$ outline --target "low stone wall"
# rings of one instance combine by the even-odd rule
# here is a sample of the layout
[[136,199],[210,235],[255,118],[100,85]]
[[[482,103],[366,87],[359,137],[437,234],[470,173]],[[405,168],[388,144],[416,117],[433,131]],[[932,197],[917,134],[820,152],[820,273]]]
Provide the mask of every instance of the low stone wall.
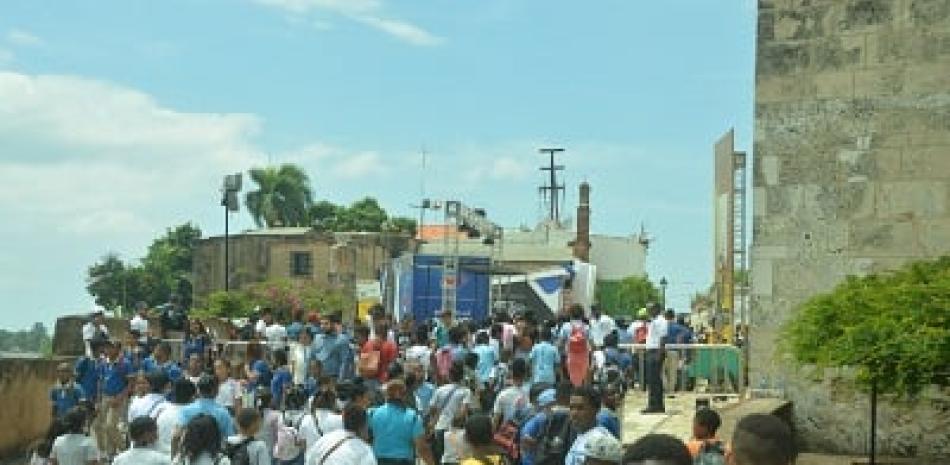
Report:
[[62,359],[0,358],[0,424],[0,460],[9,460],[25,453],[32,443],[44,435],[50,424],[50,411],[49,390],[56,381],[56,366],[61,362],[70,360]]
[[[859,455],[869,451],[870,421],[870,395],[853,388],[853,372],[845,369],[825,370],[822,374],[812,367],[804,367],[787,377],[783,383],[787,398],[794,403],[794,426],[803,450]],[[897,400],[891,396],[879,395],[877,445],[881,455],[938,459],[935,463],[950,463],[950,389],[933,386],[925,390],[912,401]]]

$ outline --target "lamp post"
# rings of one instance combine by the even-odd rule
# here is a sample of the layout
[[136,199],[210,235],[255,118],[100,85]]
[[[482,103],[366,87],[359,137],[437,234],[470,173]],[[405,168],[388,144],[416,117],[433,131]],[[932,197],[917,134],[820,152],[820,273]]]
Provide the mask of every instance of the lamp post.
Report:
[[242,176],[240,172],[232,175],[226,175],[223,182],[221,206],[225,207],[224,261],[224,290],[229,292],[229,270],[229,214],[234,211],[238,211],[239,207],[238,197],[238,193],[241,189]]
[[662,293],[661,295],[662,305],[665,310],[666,306],[666,292],[668,284],[667,280],[664,275],[664,277],[662,277],[659,283],[661,287],[661,291]]

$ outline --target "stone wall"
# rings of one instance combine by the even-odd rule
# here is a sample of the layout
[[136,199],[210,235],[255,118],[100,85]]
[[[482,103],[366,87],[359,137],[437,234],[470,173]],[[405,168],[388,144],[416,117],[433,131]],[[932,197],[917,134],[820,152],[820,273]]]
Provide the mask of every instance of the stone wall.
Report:
[[22,454],[29,448],[31,444],[45,434],[50,424],[50,411],[49,390],[56,380],[56,367],[59,362],[66,360],[52,359],[0,358],[0,424],[0,460],[7,460]]
[[[950,252],[950,0],[760,0],[758,14],[753,188],[752,315],[750,368],[752,385],[785,385],[795,405],[799,430],[806,445],[860,454],[865,444],[851,436],[862,434],[859,423],[851,422],[851,433],[833,429],[842,412],[829,407],[831,395],[790,371],[789,364],[773,357],[777,330],[799,304],[815,294],[829,290],[850,274],[860,275],[889,270],[911,261],[929,258]],[[912,416],[922,412],[906,405],[893,408]],[[914,448],[900,446],[904,454]]]

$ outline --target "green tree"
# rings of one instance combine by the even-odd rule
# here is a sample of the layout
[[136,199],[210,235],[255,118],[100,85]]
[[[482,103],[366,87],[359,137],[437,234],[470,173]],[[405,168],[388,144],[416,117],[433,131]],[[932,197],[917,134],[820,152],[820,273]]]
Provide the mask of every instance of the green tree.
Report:
[[947,368],[950,364],[950,284],[950,256],[933,261],[913,263],[900,270],[887,274],[848,278],[829,293],[816,296],[804,303],[783,329],[782,351],[791,353],[799,363],[816,365],[820,367],[851,366],[858,370],[856,379],[858,386],[867,388],[873,381],[881,392],[890,392],[910,397],[929,384],[947,385],[949,374]]
[[386,211],[381,207],[376,199],[371,197],[367,197],[353,203],[338,215],[336,227],[338,231],[380,232],[384,224],[388,218]]
[[599,281],[596,286],[596,299],[603,311],[614,316],[624,315],[629,316],[635,315],[639,309],[645,307],[648,302],[660,300],[660,293],[656,286],[646,277],[633,276],[617,281]]
[[249,172],[250,179],[257,185],[257,189],[246,193],[245,202],[248,210],[257,226],[307,226],[309,210],[313,203],[313,197],[309,178],[299,166],[292,164],[283,164],[276,167],[252,168]]
[[344,208],[325,200],[321,200],[313,204],[308,211],[308,219],[310,225],[318,229],[332,231],[337,230],[337,220]]
[[415,236],[417,229],[417,222],[415,219],[404,217],[392,217],[383,224],[382,230],[385,232],[402,233],[411,236]]
[[128,281],[130,273],[126,265],[117,254],[108,253],[101,260],[90,266],[87,272],[86,288],[97,304],[107,309],[112,310],[126,305],[128,293]]

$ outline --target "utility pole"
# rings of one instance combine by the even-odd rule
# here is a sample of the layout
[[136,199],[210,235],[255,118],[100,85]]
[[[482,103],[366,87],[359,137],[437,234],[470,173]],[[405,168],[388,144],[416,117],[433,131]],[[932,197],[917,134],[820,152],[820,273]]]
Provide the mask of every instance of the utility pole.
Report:
[[238,194],[241,189],[241,182],[242,176],[240,172],[232,175],[226,175],[223,182],[221,206],[224,206],[225,218],[224,249],[224,290],[229,292],[229,276],[230,272],[229,267],[229,216],[232,211],[238,211],[239,207]]
[[558,184],[557,177],[557,173],[564,170],[566,166],[555,164],[555,154],[564,152],[564,148],[541,148],[538,153],[549,154],[549,165],[540,167],[540,170],[549,172],[549,184],[541,186],[539,189],[543,197],[547,198],[549,207],[548,219],[556,223],[560,223],[560,217],[559,194],[563,194],[565,187],[563,184]]

